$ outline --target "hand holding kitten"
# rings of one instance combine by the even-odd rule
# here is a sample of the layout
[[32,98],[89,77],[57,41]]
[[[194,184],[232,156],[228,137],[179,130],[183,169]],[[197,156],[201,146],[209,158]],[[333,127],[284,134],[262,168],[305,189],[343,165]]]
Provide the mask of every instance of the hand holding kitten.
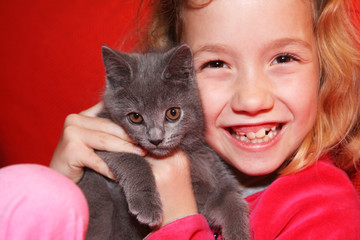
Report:
[[146,159],[151,165],[156,182],[157,188],[158,189],[163,207],[163,220],[161,226],[182,217],[198,213],[196,202],[192,188],[190,173],[190,163],[186,156],[183,152],[178,151],[168,157],[163,159],[155,159],[147,156]]
[[88,167],[112,179],[113,175],[107,165],[93,150],[103,150],[117,152],[126,152],[135,153],[144,156],[146,151],[133,144],[130,138],[121,127],[107,119],[96,117],[103,107],[103,103],[101,102],[78,114],[71,114],[66,118],[61,138],[56,148],[50,164],[50,167],[56,170],[69,178],[76,183],[80,180],[83,174],[83,168]]
[[[101,150],[124,152],[129,152],[145,156],[145,151],[133,144],[131,139],[121,127],[107,119],[96,117],[103,107],[103,102],[99,103],[77,114],[71,114],[65,120],[63,132],[52,159],[50,167],[56,170],[69,178],[76,183],[80,180],[84,172],[83,168],[87,167],[109,178],[114,179],[114,177],[108,166],[94,151],[94,149]],[[192,214],[197,213],[197,208],[195,199],[192,190],[189,166],[189,161],[182,152],[178,152],[168,158],[159,160],[151,157],[146,157],[152,168],[155,176],[156,182],[164,208],[163,225],[180,217]],[[168,187],[171,182],[172,187]]]

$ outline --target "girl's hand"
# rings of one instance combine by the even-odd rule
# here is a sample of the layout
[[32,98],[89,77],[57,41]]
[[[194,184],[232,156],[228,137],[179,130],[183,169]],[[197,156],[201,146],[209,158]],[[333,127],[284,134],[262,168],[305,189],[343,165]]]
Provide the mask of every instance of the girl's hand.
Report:
[[90,168],[110,178],[115,178],[106,164],[93,150],[103,150],[117,152],[129,152],[138,154],[144,156],[145,154],[144,150],[133,144],[130,138],[121,127],[107,119],[96,117],[103,107],[102,101],[94,106],[78,114],[71,114],[66,118],[61,138],[56,148],[50,164],[50,167],[68,177],[75,182],[78,182],[81,178],[83,174],[83,168],[86,167]]
[[177,152],[169,157],[162,159],[155,159],[150,157],[146,157],[152,168],[155,177],[158,190],[159,191],[163,207],[163,220],[162,225],[164,225],[179,218],[189,215],[196,214],[198,211],[192,188],[190,172],[190,166],[189,161],[183,152]]

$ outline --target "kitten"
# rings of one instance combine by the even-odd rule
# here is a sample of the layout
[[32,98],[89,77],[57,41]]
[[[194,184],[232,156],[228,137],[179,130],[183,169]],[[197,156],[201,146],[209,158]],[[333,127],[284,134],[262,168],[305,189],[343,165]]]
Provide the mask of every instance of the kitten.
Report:
[[[187,155],[190,161],[193,190],[197,203],[199,212],[206,217],[212,229],[221,231],[225,240],[250,239],[248,223],[248,207],[242,197],[239,184],[216,153],[207,145],[204,139],[204,122],[200,99],[196,84],[190,47],[182,45],[163,52],[156,52],[144,54],[131,54],[121,53],[104,46],[102,50],[107,82],[104,97],[104,109],[98,116],[110,119],[124,128],[133,140],[155,157],[164,157],[170,155],[176,150],[181,150]],[[150,166],[144,158],[134,154],[96,151],[107,163],[117,179],[113,181],[87,169],[79,184],[88,199],[90,211],[90,220],[87,239],[141,239],[150,232],[150,227],[158,226],[162,219],[162,208],[159,194],[156,188],[155,180]]]

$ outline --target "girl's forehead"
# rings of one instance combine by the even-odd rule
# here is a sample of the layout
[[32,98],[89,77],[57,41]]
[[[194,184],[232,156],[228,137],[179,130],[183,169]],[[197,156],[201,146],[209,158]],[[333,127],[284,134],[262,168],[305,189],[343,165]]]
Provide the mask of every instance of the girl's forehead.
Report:
[[[309,1],[297,0],[215,0],[205,7],[199,8],[185,8],[183,15],[184,26],[185,28],[189,25],[195,25],[208,28],[220,24],[225,28],[231,24],[235,24],[240,27],[245,27],[246,23],[249,29],[258,27],[258,24],[263,24],[271,27],[272,24],[276,23],[278,28],[279,25],[293,24],[307,22],[312,22],[312,9]],[[282,20],[284,22],[280,24]]]
[[[284,11],[288,10],[287,7],[293,7],[296,12],[296,5],[305,5],[310,8],[308,10],[311,15],[313,8],[317,9],[322,7],[328,0],[290,0],[286,1],[278,0],[280,1],[264,0],[211,0],[184,0],[184,7],[181,11],[182,13],[193,12],[198,12],[198,14],[202,14],[208,10],[209,8],[213,8],[214,5],[218,7],[225,5],[230,6],[233,10],[238,11],[244,8],[246,11],[253,10],[251,11],[257,10],[257,12],[266,12],[270,11],[271,6],[276,5],[280,6]],[[224,10],[220,11],[220,9],[216,12],[224,15]],[[186,20],[186,19],[183,15],[183,19]],[[287,12],[283,12],[285,15]]]
[[245,44],[251,44],[254,40],[259,41],[274,38],[296,38],[311,43],[314,37],[313,32],[312,8],[310,2],[306,0],[214,0],[208,5],[199,9],[191,8],[186,8],[183,14],[184,19],[182,39],[186,42],[205,41],[211,40],[221,42],[227,42],[241,40]]

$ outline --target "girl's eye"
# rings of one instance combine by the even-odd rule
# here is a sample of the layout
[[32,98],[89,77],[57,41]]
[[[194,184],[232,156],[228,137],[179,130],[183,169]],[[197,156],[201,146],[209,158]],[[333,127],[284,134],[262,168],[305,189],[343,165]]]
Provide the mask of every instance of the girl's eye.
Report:
[[181,112],[180,108],[171,108],[166,111],[166,119],[169,121],[175,121],[179,119]]
[[214,61],[210,61],[204,64],[201,68],[201,69],[208,68],[229,68],[229,67],[224,61],[220,60],[216,60]]
[[299,61],[299,59],[293,55],[291,54],[283,54],[278,56],[273,60],[272,65],[275,64],[283,64],[295,61]]
[[136,113],[130,113],[128,116],[129,121],[132,123],[137,124],[141,124],[143,122],[143,118],[140,114]]

